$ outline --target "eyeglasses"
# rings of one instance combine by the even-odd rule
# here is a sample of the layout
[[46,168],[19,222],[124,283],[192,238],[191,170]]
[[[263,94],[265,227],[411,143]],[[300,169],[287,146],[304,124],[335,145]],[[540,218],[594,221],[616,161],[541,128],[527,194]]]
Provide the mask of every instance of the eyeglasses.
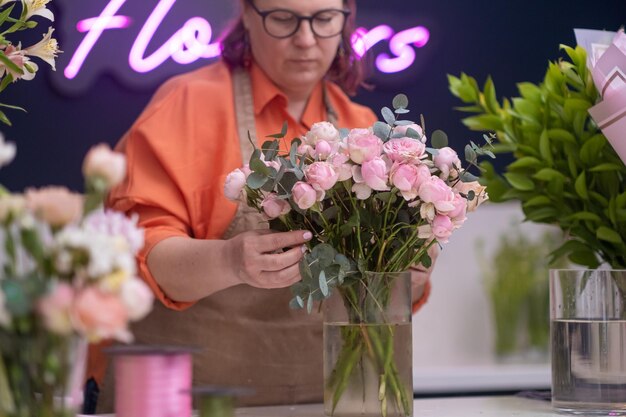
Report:
[[323,38],[329,38],[339,35],[343,30],[350,11],[337,9],[326,9],[318,11],[310,16],[302,16],[292,11],[284,9],[276,9],[264,11],[259,10],[252,0],[246,0],[252,8],[263,20],[263,25],[266,33],[275,38],[286,38],[292,36],[298,31],[303,20],[309,21],[312,32],[316,37]]

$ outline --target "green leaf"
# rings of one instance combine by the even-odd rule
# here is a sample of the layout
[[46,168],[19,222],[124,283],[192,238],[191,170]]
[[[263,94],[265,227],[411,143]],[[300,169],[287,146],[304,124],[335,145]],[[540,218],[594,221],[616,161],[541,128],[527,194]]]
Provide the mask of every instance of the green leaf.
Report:
[[321,292],[324,297],[328,297],[329,293],[328,282],[327,284],[326,278],[326,274],[324,270],[322,270],[319,275],[318,282],[319,280],[319,287]]
[[525,156],[518,159],[512,163],[508,166],[508,170],[513,170],[527,168],[537,168],[543,166],[543,162],[537,158],[529,156]]
[[395,110],[396,109],[405,109],[407,108],[409,103],[408,98],[405,94],[397,94],[393,99],[392,104]]
[[566,221],[590,221],[598,223],[599,223],[603,220],[596,214],[591,212],[584,211],[580,211],[582,212],[578,212],[566,217]]
[[503,175],[507,180],[515,189],[523,191],[529,191],[534,190],[535,186],[534,182],[530,179],[524,175],[519,174],[510,172]]
[[13,126],[12,125],[10,121],[6,115],[3,111],[0,111],[0,121],[9,126]]
[[484,86],[484,93],[485,103],[487,107],[491,113],[498,113],[500,110],[500,106],[497,100],[495,87],[491,76],[488,76]]
[[617,244],[622,244],[623,240],[619,233],[612,229],[608,227],[604,226],[600,226],[596,232],[596,236],[598,239],[606,241]]
[[478,131],[499,131],[503,130],[503,124],[502,120],[499,116],[490,114],[481,115],[464,118],[462,121],[463,124],[471,130]]
[[378,121],[374,123],[373,128],[373,133],[382,140],[385,141],[387,140],[391,131],[391,127],[387,124]]
[[432,132],[431,137],[431,142],[432,146],[436,149],[440,149],[448,146],[448,139],[447,135],[444,131],[440,130],[436,130]]
[[270,170],[268,166],[266,166],[264,162],[259,159],[252,159],[249,165],[250,169],[256,173],[258,173],[266,177],[270,175]]
[[547,130],[544,129],[540,136],[540,155],[551,167],[554,163],[550,143],[550,139]]
[[7,19],[9,17],[13,10],[15,5],[12,5],[0,13],[0,25],[4,24]]
[[252,172],[248,177],[246,181],[247,185],[252,189],[260,189],[267,182],[269,178],[266,176],[262,174],[257,172]]
[[599,159],[600,152],[607,144],[605,136],[601,134],[596,134],[590,138],[585,141],[580,150],[580,159],[585,163],[591,165],[595,165],[595,161]]
[[589,195],[588,193],[586,179],[586,174],[584,170],[578,177],[575,182],[575,190],[576,192],[582,199],[587,200],[589,199]]
[[553,204],[549,197],[542,195],[531,198],[522,205],[525,207],[531,207],[545,205],[549,205]]
[[525,208],[526,218],[527,220],[535,222],[544,222],[548,220],[556,219],[558,217],[559,213],[555,208],[551,207],[545,207],[536,209]]
[[284,138],[286,136],[288,128],[288,122],[285,120],[282,127],[281,132],[276,134],[268,135],[266,137],[278,139]]
[[578,143],[575,136],[570,132],[566,130],[562,129],[548,129],[548,136],[552,139],[559,141],[566,142],[574,144]]
[[624,169],[624,167],[613,163],[602,163],[588,170],[591,172],[597,172],[616,171],[620,171]]
[[554,169],[550,168],[543,168],[533,175],[533,178],[544,181],[563,180],[565,179],[565,176],[560,172]]
[[309,295],[307,302],[307,310],[308,314],[311,314],[313,305],[313,296],[311,295]]
[[536,102],[541,102],[542,97],[542,93],[540,88],[536,85],[529,82],[523,82],[517,84],[518,90],[523,98]]
[[381,110],[381,115],[382,113],[383,118],[388,125],[393,125],[396,120],[395,116],[392,110],[387,107],[383,107]]
[[420,140],[422,136],[422,135],[419,134],[419,132],[412,128],[407,128],[405,135],[410,138]]

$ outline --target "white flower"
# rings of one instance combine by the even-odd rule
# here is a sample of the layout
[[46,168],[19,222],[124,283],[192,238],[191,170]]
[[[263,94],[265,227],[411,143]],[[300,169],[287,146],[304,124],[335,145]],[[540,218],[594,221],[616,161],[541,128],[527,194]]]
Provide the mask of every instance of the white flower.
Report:
[[139,320],[143,318],[149,313],[152,308],[154,299],[153,293],[150,289],[141,279],[133,277],[123,282],[121,289],[121,295],[123,304],[126,306],[129,319],[133,321]]
[[42,40],[36,44],[26,48],[23,50],[25,55],[38,57],[50,65],[54,71],[56,70],[55,63],[55,59],[60,52],[63,52],[58,49],[58,44],[56,39],[52,38],[52,34],[55,28],[49,27],[48,32],[44,35]]
[[127,250],[132,251],[133,254],[138,252],[144,246],[144,236],[143,229],[137,227],[138,216],[134,215],[130,218],[122,213],[110,210],[104,211],[96,211],[91,213],[84,221],[83,226],[87,231],[99,233],[113,237],[123,238],[127,246],[121,249],[122,251]]
[[45,6],[52,0],[23,0],[27,11],[25,18],[26,21],[31,17],[35,15],[40,16],[54,22],[54,14]]
[[17,217],[22,213],[25,207],[25,201],[23,196],[14,194],[6,194],[0,196],[0,222],[4,222],[8,220],[9,216],[13,216]]
[[10,314],[6,308],[5,301],[5,296],[4,292],[0,289],[0,326],[7,328],[9,327],[11,322],[11,318]]
[[0,132],[0,167],[7,165],[13,160],[16,154],[16,145],[12,142],[6,142],[3,134]]

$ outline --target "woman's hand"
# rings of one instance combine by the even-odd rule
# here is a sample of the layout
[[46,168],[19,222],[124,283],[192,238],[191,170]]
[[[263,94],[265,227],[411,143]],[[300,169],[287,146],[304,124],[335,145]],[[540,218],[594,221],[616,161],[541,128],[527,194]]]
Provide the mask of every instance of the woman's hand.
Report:
[[241,233],[228,240],[226,248],[226,255],[234,275],[243,283],[260,288],[280,288],[287,287],[300,280],[299,263],[303,256],[305,249],[304,243],[312,238],[312,233],[304,230],[285,232],[274,232],[270,230],[254,230]]
[[[421,264],[410,267],[411,275],[412,303],[418,304],[418,308],[426,302],[429,294],[430,278],[439,253],[439,246],[435,244],[429,248],[428,252],[432,262],[430,267],[426,268]],[[416,311],[415,306],[413,311]]]

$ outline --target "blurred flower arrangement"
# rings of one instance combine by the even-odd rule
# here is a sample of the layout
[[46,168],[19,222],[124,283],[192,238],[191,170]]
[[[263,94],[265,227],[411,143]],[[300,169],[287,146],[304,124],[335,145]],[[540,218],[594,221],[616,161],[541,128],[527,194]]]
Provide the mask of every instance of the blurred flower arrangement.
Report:
[[[51,417],[74,416],[82,400],[82,379],[86,358],[86,342],[112,338],[127,342],[133,339],[128,327],[129,322],[141,319],[152,309],[153,293],[136,275],[135,253],[143,246],[143,231],[137,227],[137,220],[127,218],[121,213],[102,210],[101,203],[106,192],[124,178],[126,169],[125,156],[112,152],[107,144],[94,146],[87,154],[83,164],[86,187],[85,195],[72,192],[64,187],[52,186],[28,189],[23,193],[12,193],[0,185],[0,417]],[[36,23],[30,19],[36,15],[53,21],[53,14],[45,7],[49,0],[1,0],[0,5],[0,26],[11,26],[0,33],[0,91],[19,79],[32,79],[38,68],[28,57],[39,57],[54,67],[54,58],[59,51],[50,28],[40,43],[24,49],[11,43],[4,37],[17,31],[35,27]],[[0,168],[12,161],[17,149],[0,134]],[[17,4],[21,4],[20,18],[10,17]],[[0,120],[9,124],[5,114],[0,112]]]
[[[328,298],[335,289],[349,311],[350,323],[358,325],[342,333],[344,345],[335,366],[334,377],[328,380],[334,411],[352,374],[358,372],[360,360],[373,364],[380,386],[375,389],[383,416],[392,405],[400,415],[410,415],[412,402],[398,375],[397,365],[392,358],[394,334],[389,323],[384,323],[384,309],[389,300],[394,274],[420,263],[427,267],[432,263],[427,250],[433,245],[447,242],[453,231],[459,228],[466,219],[466,213],[475,209],[487,196],[472,174],[462,167],[457,153],[447,145],[447,138],[442,131],[434,131],[431,138],[432,148],[427,147],[424,126],[397,118],[407,113],[408,99],[402,94],[393,99],[393,109],[382,108],[383,120],[366,129],[338,130],[328,122],[315,123],[307,134],[284,145],[288,152],[282,155],[279,150],[286,128],[254,151],[249,164],[230,173],[226,180],[225,195],[233,200],[239,200],[264,214],[274,230],[310,230],[314,236],[300,265],[301,281],[293,285],[291,307],[312,310],[314,302]],[[466,159],[475,167],[478,155],[493,155],[490,150],[472,143],[465,148]],[[383,316],[383,327],[362,326]],[[367,298],[360,297],[359,287],[366,287]],[[382,273],[374,276],[370,272]]]
[[[616,269],[626,269],[626,166],[589,113],[597,102],[603,103],[591,72],[587,65],[587,53],[581,46],[574,48],[561,45],[568,57],[551,63],[542,82],[538,84],[527,82],[517,84],[520,96],[498,102],[494,84],[489,77],[482,91],[473,77],[463,74],[459,77],[449,76],[450,91],[467,105],[458,109],[473,114],[462,122],[472,130],[496,132],[499,143],[495,145],[496,152],[511,152],[515,160],[500,175],[487,161],[481,166],[486,170],[483,178],[493,202],[520,199],[527,221],[558,225],[566,235],[565,243],[552,252],[553,259],[566,255],[572,262],[594,269],[603,264]],[[615,39],[613,47],[622,58],[622,71],[626,70],[626,38],[622,31]],[[616,149],[624,143],[623,128],[613,132]],[[613,93],[611,98],[626,101],[626,84],[622,89]],[[604,128],[604,134],[619,125]],[[615,78],[616,86],[620,84],[620,78]]]
[[[35,28],[38,22],[31,19],[36,16],[54,22],[54,14],[46,7],[50,0],[0,0],[0,92],[4,91],[10,84],[20,80],[33,80],[38,70],[38,64],[30,59],[34,57],[42,60],[55,69],[55,58],[60,52],[56,39],[52,38],[53,28],[49,27],[47,33],[43,35],[43,39],[37,43],[28,47],[22,47],[21,42],[15,44],[8,39],[17,32]],[[4,112],[0,110],[0,121],[10,126],[12,124]],[[0,107],[25,111],[24,109],[16,106],[0,103]],[[19,3],[20,7],[16,7]]]

